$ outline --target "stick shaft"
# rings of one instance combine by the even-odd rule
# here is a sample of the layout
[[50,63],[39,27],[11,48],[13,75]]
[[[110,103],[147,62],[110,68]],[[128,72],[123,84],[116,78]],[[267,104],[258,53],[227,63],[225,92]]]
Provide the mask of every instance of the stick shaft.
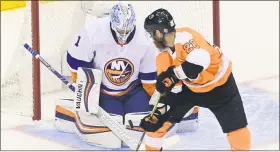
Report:
[[[157,106],[159,102],[162,95],[160,95],[157,100],[156,103],[155,103],[151,113],[149,117],[150,121],[151,120],[157,108]],[[138,151],[141,145],[146,133],[146,131],[144,131],[137,145],[136,151]],[[153,96],[158,94],[159,92],[158,93],[156,89],[155,91],[156,91]]]
[[26,43],[25,45],[24,43],[24,46],[32,55],[34,57],[37,59],[43,64],[53,73],[67,86],[74,92],[75,91],[75,87],[67,80],[58,72],[46,61],[31,47]]
[[[126,129],[112,117],[102,108],[99,105],[99,109],[97,114],[96,115],[97,118],[109,128],[111,129],[113,133],[117,136],[128,145],[131,149],[135,150],[137,145],[137,141],[127,133]],[[24,47],[37,59],[42,63],[53,73],[66,85],[74,92],[75,92],[75,87],[66,79],[59,73],[49,64],[33,49],[27,44],[25,44]]]

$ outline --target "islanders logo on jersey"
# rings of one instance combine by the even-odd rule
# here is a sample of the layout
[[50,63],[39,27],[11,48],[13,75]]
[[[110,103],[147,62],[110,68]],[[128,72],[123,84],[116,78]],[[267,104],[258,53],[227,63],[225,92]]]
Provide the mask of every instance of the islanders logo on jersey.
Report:
[[132,63],[132,62],[127,59],[123,58],[117,58],[112,60],[111,60],[106,63],[104,67],[104,71],[107,78],[111,83],[117,86],[123,85],[125,83],[130,79],[134,72],[134,67]]

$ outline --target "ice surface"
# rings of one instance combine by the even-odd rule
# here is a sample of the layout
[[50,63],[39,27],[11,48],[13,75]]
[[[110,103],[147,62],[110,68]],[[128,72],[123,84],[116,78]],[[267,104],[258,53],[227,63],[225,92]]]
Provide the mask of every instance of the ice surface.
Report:
[[[23,149],[36,150],[42,149],[49,150],[75,149],[82,150],[104,150],[104,148],[89,145],[77,138],[74,134],[62,133],[57,131],[54,127],[51,120],[46,121],[34,122],[24,117],[20,118],[17,116],[6,115],[2,112],[2,116],[1,139],[2,148],[7,150],[8,149],[19,150]],[[279,98],[270,93],[252,88],[248,88],[241,85],[239,87],[244,103],[249,125],[248,126],[252,134],[252,147],[259,150],[279,149]],[[179,133],[181,139],[179,143],[171,148],[175,150],[229,150],[229,146],[226,137],[222,132],[217,121],[212,113],[207,109],[202,108],[199,114],[200,122],[199,129],[195,132]],[[10,118],[18,122],[13,124],[14,121],[9,122]],[[128,148],[124,147],[118,150],[128,150]],[[53,145],[52,147],[44,146],[39,146],[40,145]],[[39,147],[34,146],[36,142]],[[19,144],[19,146],[15,146],[15,144]],[[268,147],[265,145],[271,145]]]
[[[233,70],[239,85],[240,92],[243,99],[246,112],[249,124],[248,126],[252,134],[252,149],[257,150],[279,150],[279,49],[279,6],[277,2],[239,2],[221,2],[221,39],[223,51],[233,60]],[[49,94],[45,95],[48,102],[42,104],[43,121],[37,122],[33,122],[30,117],[21,116],[15,115],[1,111],[1,150],[106,150],[103,148],[89,145],[80,140],[73,134],[62,133],[57,131],[54,127],[52,121],[54,113],[54,100],[64,94],[60,91],[57,95]],[[229,150],[229,146],[226,139],[226,135],[222,133],[218,123],[214,116],[209,110],[201,108],[199,115],[200,121],[199,129],[195,132],[179,133],[181,139],[179,143],[172,148],[175,150]],[[18,36],[20,29],[15,26],[22,24],[22,13],[18,11],[13,11],[0,15],[6,15],[1,18],[1,81],[5,73],[13,52],[9,50],[14,50],[14,42]],[[127,146],[117,150],[128,150]],[[19,15],[18,19],[14,18]],[[9,34],[12,32],[16,34]]]

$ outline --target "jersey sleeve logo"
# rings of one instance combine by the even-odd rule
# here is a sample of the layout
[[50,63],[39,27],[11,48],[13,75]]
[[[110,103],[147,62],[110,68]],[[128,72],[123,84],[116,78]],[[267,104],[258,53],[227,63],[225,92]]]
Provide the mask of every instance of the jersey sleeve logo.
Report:
[[113,84],[117,86],[123,85],[124,84],[130,79],[134,72],[134,67],[132,63],[132,62],[127,59],[123,58],[119,58],[108,61],[105,65],[104,68],[105,75],[109,81]]

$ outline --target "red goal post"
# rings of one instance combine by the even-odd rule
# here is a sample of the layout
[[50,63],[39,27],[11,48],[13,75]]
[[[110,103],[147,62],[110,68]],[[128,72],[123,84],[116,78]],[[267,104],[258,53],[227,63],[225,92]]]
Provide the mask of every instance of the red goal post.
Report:
[[[35,120],[41,120],[41,95],[40,76],[40,61],[36,59],[33,56],[32,61],[32,75],[33,81],[32,79],[33,85],[33,104],[34,102],[33,109],[33,115],[32,119]],[[32,48],[36,50],[39,55],[40,53],[40,33],[39,26],[40,28],[39,19],[39,12],[40,14],[39,7],[39,1],[35,0],[37,1],[31,1],[31,10],[32,14],[31,18],[32,34]]]

